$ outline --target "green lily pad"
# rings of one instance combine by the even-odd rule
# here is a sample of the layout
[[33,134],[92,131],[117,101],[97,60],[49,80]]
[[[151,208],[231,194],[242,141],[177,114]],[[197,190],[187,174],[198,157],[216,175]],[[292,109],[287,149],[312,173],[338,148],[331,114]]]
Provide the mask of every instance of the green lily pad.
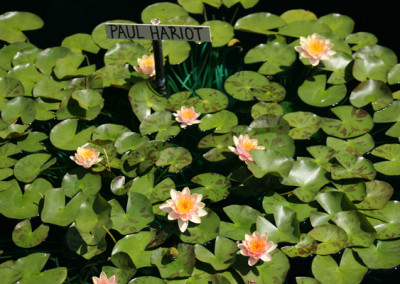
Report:
[[12,238],[14,243],[18,246],[24,248],[29,248],[37,246],[41,243],[47,238],[49,230],[49,226],[45,224],[42,224],[33,231],[32,230],[31,223],[29,219],[25,219],[17,224],[14,229],[12,233]]
[[122,65],[107,65],[102,68],[98,69],[95,73],[91,72],[96,76],[102,79],[103,85],[103,87],[116,86],[124,87],[131,76],[131,74],[127,68],[126,68]]
[[41,73],[37,70],[35,65],[30,63],[26,63],[28,64],[18,65],[14,67],[8,72],[7,76],[19,80],[22,84],[24,88],[26,96],[30,96],[32,92],[32,90],[36,82],[40,81],[42,79],[47,77],[48,76]]
[[72,55],[72,56],[77,55],[81,58],[82,55],[76,54],[72,52],[69,48],[63,47],[51,47],[53,48],[48,48],[42,51],[37,55],[35,65],[42,73],[50,76],[53,70],[57,63],[57,60],[67,56]]
[[286,120],[284,120],[282,116],[271,114],[267,114],[258,118],[252,122],[250,123],[249,127],[253,130],[253,134],[261,134],[270,132],[274,132],[286,134],[289,133],[290,127]]
[[260,89],[260,92],[256,92],[253,94],[257,100],[267,102],[277,102],[281,101],[285,98],[286,92],[285,88],[283,86],[276,82],[272,82],[268,85],[264,86],[262,92]]
[[326,89],[326,84],[327,82],[326,75],[316,75],[309,79],[308,79],[299,87],[298,92],[299,97],[306,103],[313,106],[320,107],[325,107],[333,105],[341,101],[345,97],[347,90],[345,84],[334,85]]
[[202,156],[209,161],[220,161],[226,159],[226,154],[232,153],[231,152],[228,148],[229,145],[230,147],[233,143],[233,138],[232,136],[229,132],[228,134],[224,134],[220,135],[216,134],[210,134],[206,136],[201,139],[198,145],[199,148],[212,148]]
[[173,65],[175,65],[181,63],[186,60],[189,56],[191,48],[189,43],[184,41],[166,41],[164,42],[163,43],[163,55],[168,58],[168,62]]
[[275,103],[257,102],[259,103],[254,104],[251,109],[251,115],[254,120],[255,120],[266,114],[272,114],[281,116],[285,113],[281,105],[277,103]]
[[289,132],[289,136],[290,136],[294,139],[307,139],[311,136],[318,131],[321,125],[321,120],[319,116],[310,112],[293,112],[291,113],[286,113],[283,117],[289,124],[289,125],[293,127]]
[[345,40],[346,40],[346,42],[350,44],[354,44],[355,45],[351,48],[356,51],[357,51],[361,49],[363,47],[369,45],[375,45],[378,41],[377,37],[374,35],[370,33],[366,32],[356,32],[358,33],[353,33],[347,36]]
[[257,33],[268,35],[277,33],[272,30],[282,27],[286,25],[286,23],[283,19],[276,15],[270,13],[260,12],[258,13],[254,13],[238,19],[234,25],[235,30]]
[[186,231],[182,233],[178,230],[178,226],[175,227],[175,230],[181,240],[186,243],[191,243],[195,244],[202,243],[206,243],[216,238],[219,232],[220,218],[216,213],[206,207],[207,215],[201,217],[201,223],[199,224],[190,223]]
[[332,72],[327,81],[328,84],[332,84],[337,85],[344,84],[352,80],[353,78],[349,73],[350,63],[354,60],[351,56],[351,49],[348,54],[347,52],[337,50],[336,54],[329,59],[323,61],[320,65],[321,69],[326,70],[332,71]]
[[317,210],[317,209],[311,206],[307,203],[303,203],[293,200],[288,200],[279,194],[275,192],[271,195],[267,194],[269,195],[264,196],[262,204],[264,211],[268,214],[273,214],[274,211],[273,208],[274,205],[279,205],[287,207],[296,212],[296,216],[299,222],[305,221],[306,219],[310,217],[311,212],[313,212]]
[[319,18],[318,20],[328,25],[331,29],[333,33],[343,39],[347,37],[350,33],[351,34],[354,28],[354,22],[350,17],[343,15],[335,13],[330,13],[332,14],[329,14]]
[[203,199],[209,199],[214,202],[216,202],[226,198],[229,193],[228,189],[232,186],[229,179],[222,175],[217,173],[204,173],[195,176],[191,180],[192,182],[203,186],[203,187],[193,189],[192,192],[204,195],[203,196]]
[[297,186],[297,187],[293,192],[298,198],[304,202],[311,202],[322,187],[330,181],[326,177],[327,171],[316,163],[312,161],[304,160],[297,160],[293,165],[288,175],[282,180],[282,184],[286,185]]
[[78,167],[66,173],[62,179],[61,186],[64,190],[64,194],[68,197],[71,198],[80,191],[87,196],[92,196],[97,194],[101,188],[101,177],[99,174],[93,173],[85,169]]
[[70,93],[63,97],[62,101],[56,115],[58,120],[63,120],[75,118],[78,118],[86,120],[92,120],[96,118],[99,114],[103,107],[104,103],[102,98],[96,91],[92,90],[77,90]]
[[290,46],[282,43],[276,42],[269,42],[271,43],[257,45],[257,46],[249,50],[244,58],[244,62],[247,64],[263,62],[262,66],[258,70],[259,73],[267,75],[273,75],[277,73],[281,72],[288,68],[297,59],[297,55],[294,49]]
[[149,142],[149,138],[147,136],[143,136],[137,133],[133,132],[126,132],[119,136],[115,142],[115,146],[118,153],[122,154],[130,150],[135,150],[140,148],[147,144]]
[[299,242],[294,246],[288,246],[282,247],[282,251],[287,255],[292,258],[297,257],[307,257],[311,255],[312,254],[314,254],[317,248],[317,242],[311,237],[305,234],[301,234]]
[[57,115],[52,111],[60,109],[59,108],[60,104],[59,102],[47,102],[41,98],[37,98],[35,101],[36,109],[36,120],[43,121],[49,120],[54,118]]
[[285,20],[286,23],[289,23],[301,20],[317,20],[317,16],[312,12],[307,10],[301,9],[291,9],[293,10],[289,10],[280,15],[281,18]]
[[400,137],[400,122],[396,122],[396,123],[392,125],[392,127],[387,130],[389,131],[386,131],[385,135],[392,137]]
[[160,20],[161,24],[166,24],[168,20],[172,19],[176,17],[183,17],[188,16],[188,12],[182,7],[176,4],[167,2],[162,2],[147,6],[142,12],[141,15],[142,22],[145,24],[150,24],[152,19],[156,19]]
[[37,54],[38,54],[43,50],[36,47],[32,47],[30,48],[26,48],[17,52],[15,56],[13,57],[12,64],[14,66],[26,64],[31,63],[29,64],[33,64],[35,61]]
[[209,88],[204,88],[194,91],[198,97],[193,97],[188,100],[188,104],[193,106],[197,112],[204,113],[210,113],[219,111],[223,110],[227,107],[229,103],[228,98],[224,93],[218,90]]
[[225,133],[230,132],[232,127],[236,126],[238,123],[238,119],[236,115],[234,113],[227,110],[223,110],[212,114],[208,114],[204,116],[201,120],[201,124],[199,126],[200,130],[204,131],[212,129],[215,129],[213,133]]
[[320,284],[320,282],[314,278],[308,277],[296,277],[296,284]]
[[50,140],[53,145],[58,148],[64,150],[75,150],[79,147],[83,146],[85,144],[89,141],[95,126],[92,126],[85,129],[76,134],[76,132],[78,125],[78,119],[68,119],[61,122],[54,126],[50,133]]
[[260,178],[269,173],[272,173],[282,177],[284,177],[288,175],[293,165],[293,159],[277,151],[268,149],[266,150],[251,150],[250,153],[254,159],[254,163],[248,163],[249,170],[253,173],[255,177]]
[[388,86],[384,82],[375,80],[370,79],[360,83],[352,92],[350,96],[350,101],[352,105],[358,108],[362,107],[370,103],[371,103],[374,110],[377,111],[382,109],[389,105],[393,100],[392,93]]
[[234,35],[234,28],[228,22],[217,20],[210,20],[212,21],[207,21],[201,24],[203,26],[209,26],[211,31],[212,42],[211,43],[213,47],[220,47],[225,45],[230,42]]
[[66,47],[72,50],[73,52],[78,53],[82,53],[82,51],[87,51],[95,54],[99,52],[100,48],[99,46],[95,44],[93,40],[91,35],[83,33],[79,33],[67,37],[62,41],[61,45],[62,47]]
[[257,230],[260,234],[267,233],[268,236],[268,240],[272,241],[276,243],[286,242],[291,243],[296,243],[299,241],[300,235],[299,221],[298,221],[296,216],[296,212],[289,208],[281,205],[273,206],[275,225],[268,220],[263,217],[259,216],[257,220]]
[[397,101],[394,101],[388,106],[384,109],[376,112],[374,114],[373,121],[377,123],[395,122],[400,121],[400,101],[395,100]]
[[18,42],[22,42],[28,39],[22,31],[26,31],[40,29],[44,24],[43,20],[38,16],[32,13],[28,12],[7,12],[0,15],[0,39],[9,43]]
[[331,171],[332,179],[337,180],[343,179],[360,178],[371,180],[375,178],[376,172],[373,165],[371,161],[367,159],[362,156],[357,156],[345,153],[337,154],[336,153],[335,158],[339,161],[340,165],[336,164],[332,165]]
[[301,20],[293,22],[292,22],[278,29],[278,33],[285,36],[295,37],[299,38],[300,37],[305,37],[314,33],[321,34],[327,34],[332,33],[332,31],[330,27],[324,23],[320,21],[316,20]]
[[175,248],[177,255],[175,260],[170,253],[168,248],[159,248],[155,250],[151,257],[151,263],[157,267],[163,279],[169,278],[188,277],[192,274],[196,260],[195,259],[194,245],[179,243],[177,248]]
[[22,149],[18,146],[12,143],[7,143],[1,146],[0,147],[0,168],[6,168],[14,166],[17,161],[16,159],[9,157],[11,156],[20,153]]
[[394,191],[393,187],[389,183],[382,181],[376,180],[372,180],[365,183],[366,189],[366,196],[361,202],[356,204],[356,207],[360,209],[383,209],[386,205],[392,196]]
[[399,165],[400,167],[400,152],[399,154],[400,145],[398,144],[384,144],[374,149],[371,153],[371,154],[388,160],[389,161],[378,162],[374,164],[374,167],[377,171],[386,175],[395,176],[400,174]]
[[3,97],[13,97],[20,96],[24,94],[24,88],[20,81],[16,79],[12,78],[4,77],[5,78],[0,78],[0,98]]
[[357,201],[362,201],[367,195],[365,182],[361,182],[349,183],[345,181],[340,181],[342,182],[334,182],[335,187],[341,192],[344,192],[346,195],[352,202]]
[[355,79],[362,82],[368,79],[379,80],[387,83],[388,74],[392,67],[397,64],[397,57],[395,53],[390,49],[379,45],[368,45],[363,47],[354,54],[355,60],[353,68],[353,75]]
[[96,44],[102,48],[104,49],[108,49],[112,47],[115,43],[127,41],[129,40],[124,39],[108,39],[107,37],[105,25],[107,23],[126,23],[130,24],[134,23],[132,21],[124,20],[114,20],[110,21],[104,22],[95,27],[91,35],[94,42]]
[[141,81],[133,85],[129,91],[128,95],[132,108],[132,110],[141,122],[146,116],[151,115],[151,108],[155,111],[165,111],[169,106],[168,101],[166,98],[158,96],[150,89],[145,81]]
[[38,81],[34,86],[32,92],[33,90],[33,96],[36,97],[48,98],[52,99],[59,100],[61,101],[68,93],[72,93],[72,90],[66,90],[66,89],[68,85],[69,81],[65,80],[60,81],[56,81],[51,77],[47,77]]
[[222,0],[222,1],[225,6],[229,8],[236,4],[237,3],[241,3],[244,9],[248,9],[252,7],[258,3],[260,1],[258,0]]
[[400,64],[396,64],[396,65],[392,67],[388,74],[388,84],[392,85],[396,84],[400,82]]
[[3,69],[8,71],[8,70],[12,69],[12,61],[16,54],[20,51],[30,48],[35,48],[35,47],[32,43],[26,42],[17,42],[4,46],[0,49],[0,67]]
[[345,248],[347,241],[347,236],[345,231],[339,227],[335,225],[329,224],[325,224],[317,226],[307,234],[319,242],[317,246],[316,254],[321,255],[334,254]]
[[353,250],[357,252],[358,255],[364,263],[366,265],[371,269],[390,269],[395,267],[400,264],[400,240],[380,241],[378,240],[376,244],[372,244],[369,248],[354,248]]
[[152,276],[142,276],[135,278],[130,281],[129,283],[136,284],[168,284],[163,279]]
[[215,270],[224,270],[230,267],[235,261],[237,251],[237,247],[236,243],[229,239],[223,237],[217,236],[215,243],[215,248],[214,253],[210,252],[207,248],[199,244],[195,244],[195,250],[196,258],[201,261],[207,263],[211,264]]
[[93,141],[100,140],[106,141],[109,140],[114,142],[125,133],[129,132],[130,131],[128,127],[121,125],[117,124],[107,123],[108,124],[103,124],[97,127],[93,132],[92,139]]
[[72,98],[78,102],[80,107],[86,110],[89,110],[93,108],[99,108],[99,112],[101,110],[104,104],[104,101],[102,97],[97,91],[88,89],[89,90],[77,90],[72,93]]
[[234,240],[242,240],[245,234],[252,234],[252,229],[256,223],[258,216],[261,216],[261,213],[257,210],[250,207],[246,205],[230,205],[223,208],[224,211],[233,223],[222,221],[220,221],[219,236],[230,238]]
[[110,266],[103,266],[102,269],[106,274],[107,275],[116,275],[119,281],[123,283],[128,283],[128,282],[135,274],[137,270],[135,266],[129,256],[129,255],[123,252],[112,254],[110,258],[112,262],[116,267]]
[[106,65],[124,65],[127,63],[133,66],[138,66],[137,58],[140,58],[147,53],[146,49],[141,45],[134,42],[118,42],[111,47],[110,47],[104,56],[104,61]]
[[368,152],[374,148],[374,141],[372,136],[368,133],[363,135],[346,141],[332,137],[327,137],[326,144],[333,149],[338,153],[346,153],[354,155],[360,156]]
[[151,202],[143,195],[139,193],[134,192],[130,192],[128,196],[127,206],[125,211],[117,200],[114,199],[109,202],[112,208],[111,213],[111,219],[113,224],[112,228],[125,235],[138,232],[147,226],[151,222],[153,221],[154,217],[152,210]]
[[41,178],[38,178],[30,184],[25,186],[23,193],[18,183],[15,179],[8,182],[8,189],[0,191],[0,200],[3,200],[0,204],[0,213],[9,218],[20,219],[24,219],[34,217],[39,215],[39,203],[42,197],[45,192],[53,187],[48,181]]
[[120,252],[124,252],[128,254],[137,268],[147,267],[151,266],[150,262],[150,258],[153,254],[153,250],[145,250],[146,247],[154,237],[156,233],[149,231],[142,231],[135,234],[131,234],[124,237],[117,242],[113,248],[112,255]]
[[177,126],[172,126],[173,122],[171,113],[166,111],[162,111],[160,112],[156,112],[149,115],[144,118],[139,126],[140,132],[143,135],[152,134],[150,133],[158,132],[156,139],[165,141],[171,136],[176,136],[180,132],[180,128]]
[[188,150],[182,147],[175,147],[171,148],[168,148],[161,151],[159,159],[156,161],[156,165],[160,167],[165,166],[169,166],[168,171],[171,172],[175,172],[175,173],[179,172],[185,167],[191,164],[192,160],[192,156]]
[[24,157],[17,161],[14,167],[14,174],[16,178],[20,181],[27,183],[32,182],[40,173],[48,168],[56,162],[56,158],[50,158],[53,157],[49,154],[43,153],[38,153],[34,154],[31,154]]
[[334,259],[330,256],[323,256],[319,255],[314,258],[312,264],[312,271],[315,278],[323,283],[341,283],[339,284],[361,283],[364,276],[369,269],[359,262],[354,255],[353,251],[350,249],[346,249],[343,254],[339,266]]
[[81,68],[79,68],[81,64],[86,57],[82,54],[71,53],[57,59],[53,71],[57,78],[62,79],[67,77],[76,76],[88,76],[92,74],[92,73],[96,71],[96,66],[94,65],[85,66]]
[[262,75],[257,72],[251,71],[240,71],[227,78],[224,84],[224,87],[227,93],[231,95],[233,98],[244,101],[250,101],[254,98],[253,94],[259,92],[263,92],[265,87],[269,85],[269,81],[266,77]]
[[323,131],[329,135],[334,136],[340,138],[352,138],[369,132],[373,127],[373,122],[371,117],[368,112],[362,109],[357,109],[350,106],[339,106],[331,109],[331,110],[340,120],[328,118],[324,118],[322,126]]

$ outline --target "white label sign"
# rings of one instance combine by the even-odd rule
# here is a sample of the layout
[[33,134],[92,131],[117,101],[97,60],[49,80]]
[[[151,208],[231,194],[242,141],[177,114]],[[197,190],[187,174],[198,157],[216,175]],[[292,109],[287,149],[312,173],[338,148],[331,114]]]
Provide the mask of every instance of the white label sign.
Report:
[[162,25],[140,24],[122,24],[116,23],[114,24],[105,24],[106,28],[107,38],[112,39],[132,39],[163,40],[190,41],[194,41],[211,42],[210,26],[194,26],[172,25]]

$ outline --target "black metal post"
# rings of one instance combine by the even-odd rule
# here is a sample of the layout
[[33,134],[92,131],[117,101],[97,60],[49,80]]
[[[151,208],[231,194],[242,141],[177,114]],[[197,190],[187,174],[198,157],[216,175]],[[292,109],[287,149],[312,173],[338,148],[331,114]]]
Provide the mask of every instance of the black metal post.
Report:
[[162,95],[165,96],[166,94],[166,82],[164,68],[163,56],[162,45],[162,41],[160,40],[153,40],[153,46],[155,65],[156,74],[155,83],[156,90]]

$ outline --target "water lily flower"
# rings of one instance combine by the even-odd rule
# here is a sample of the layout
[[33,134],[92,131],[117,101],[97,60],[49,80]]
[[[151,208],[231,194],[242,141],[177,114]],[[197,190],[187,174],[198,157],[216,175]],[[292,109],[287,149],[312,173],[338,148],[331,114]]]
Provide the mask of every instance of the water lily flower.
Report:
[[238,248],[240,249],[240,253],[245,256],[249,256],[248,264],[251,266],[255,265],[260,259],[264,261],[271,261],[272,258],[269,253],[277,247],[277,244],[271,241],[267,241],[267,232],[261,235],[256,231],[251,235],[245,234],[245,240],[238,244]]
[[263,146],[258,146],[258,139],[250,139],[249,135],[245,134],[244,136],[240,134],[239,138],[235,136],[233,136],[235,147],[231,146],[227,147],[234,153],[239,156],[239,159],[246,162],[246,163],[250,162],[254,162],[254,161],[250,153],[250,150],[254,149],[263,150],[266,148]]
[[142,58],[139,58],[137,59],[139,66],[134,66],[134,69],[138,72],[149,77],[155,76],[156,71],[155,70],[155,66],[154,55],[146,56],[148,55],[143,55]]
[[101,278],[96,277],[92,277],[93,284],[117,284],[117,275],[114,275],[109,278],[107,276],[105,272],[101,272],[100,277]]
[[318,65],[320,60],[326,60],[331,58],[337,52],[331,49],[333,45],[330,40],[319,36],[315,33],[305,38],[300,36],[300,46],[295,46],[295,50],[300,53],[300,58],[309,58],[310,64],[314,66]]
[[185,128],[189,125],[197,124],[201,122],[201,121],[196,119],[202,114],[200,113],[195,112],[195,110],[193,106],[189,107],[182,106],[181,109],[182,110],[177,110],[177,113],[173,113],[173,114],[176,118],[177,121],[181,123],[181,128]]
[[76,152],[74,156],[70,156],[71,159],[77,164],[84,167],[85,168],[89,168],[93,165],[101,161],[102,159],[103,158],[99,158],[100,152],[97,150],[89,146],[91,144],[87,143],[81,147],[78,147]]
[[205,205],[201,200],[202,198],[202,194],[191,194],[189,188],[185,187],[182,192],[171,189],[170,193],[171,199],[167,200],[165,204],[161,205],[159,208],[164,211],[168,213],[168,220],[178,220],[178,224],[179,228],[182,233],[187,229],[189,221],[199,224],[201,221],[200,217],[207,215],[207,212],[203,209]]

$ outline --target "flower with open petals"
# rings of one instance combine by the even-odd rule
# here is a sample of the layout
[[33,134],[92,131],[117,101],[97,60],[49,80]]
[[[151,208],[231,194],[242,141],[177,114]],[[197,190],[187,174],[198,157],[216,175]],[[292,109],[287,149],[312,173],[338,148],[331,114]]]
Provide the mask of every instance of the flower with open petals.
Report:
[[181,109],[176,111],[178,112],[173,114],[176,118],[177,121],[181,123],[181,128],[186,128],[186,126],[200,123],[201,121],[196,119],[200,116],[201,113],[199,113],[195,112],[195,110],[193,106],[189,107],[182,106]]
[[117,275],[114,275],[109,278],[107,276],[105,273],[106,272],[101,272],[100,277],[101,278],[96,277],[92,277],[93,284],[117,284]]
[[244,136],[240,134],[239,138],[235,136],[233,136],[235,147],[231,146],[227,147],[234,153],[239,156],[239,159],[246,162],[254,162],[254,161],[250,153],[250,150],[255,149],[262,150],[266,148],[263,146],[258,146],[258,139],[250,139],[250,137],[246,133]]
[[149,77],[150,77],[154,76],[156,72],[155,70],[155,66],[154,55],[146,56],[148,55],[143,55],[142,58],[139,58],[137,59],[139,66],[134,66],[134,69],[138,72]]
[[164,211],[168,213],[168,220],[178,220],[178,225],[181,232],[183,232],[187,229],[189,221],[199,224],[201,221],[200,217],[207,215],[207,212],[203,209],[205,205],[201,200],[202,198],[202,194],[191,194],[189,188],[185,187],[182,192],[171,189],[170,193],[171,195],[171,199],[167,200],[165,204],[161,205],[159,208]]
[[271,257],[269,253],[277,247],[277,244],[271,241],[267,241],[267,232],[261,235],[256,231],[251,235],[245,234],[245,240],[238,244],[238,248],[240,249],[240,253],[245,256],[249,256],[248,264],[251,266],[255,265],[260,259],[264,261],[271,261]]
[[337,52],[332,49],[333,45],[330,40],[319,36],[315,33],[307,38],[300,37],[300,46],[295,46],[296,51],[300,52],[300,58],[309,58],[310,64],[314,66],[318,65],[320,60],[324,60],[329,59]]
[[103,158],[99,158],[100,152],[97,150],[89,146],[90,144],[87,143],[81,147],[78,147],[76,152],[74,156],[70,156],[71,159],[77,164],[84,167],[85,168],[89,168],[93,165],[101,161],[102,159]]

